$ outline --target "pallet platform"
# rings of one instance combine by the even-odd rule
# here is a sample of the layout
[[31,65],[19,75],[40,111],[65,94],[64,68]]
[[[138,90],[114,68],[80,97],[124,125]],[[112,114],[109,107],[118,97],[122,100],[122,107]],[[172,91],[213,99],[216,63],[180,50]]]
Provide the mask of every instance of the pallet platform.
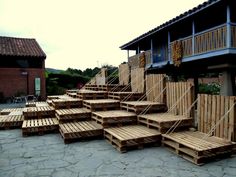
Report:
[[86,100],[95,99],[93,100],[98,99],[106,99],[108,97],[108,93],[105,91],[101,91],[85,90],[81,90],[77,92],[77,96],[79,99]]
[[163,112],[165,112],[167,109],[166,105],[163,103],[154,102],[148,101],[128,101],[126,102],[121,102],[121,109],[124,110],[135,112],[137,114],[138,114],[142,113],[145,109],[149,108],[147,112],[146,113]]
[[114,145],[116,149],[123,153],[130,149],[135,148],[142,148],[145,146],[149,145],[153,146],[155,145],[159,145],[161,141],[161,133],[156,130],[150,129],[144,126],[136,125],[131,125],[129,126],[117,127],[104,129],[104,136],[108,141],[110,144]]
[[67,95],[73,98],[77,98],[77,93],[69,93],[71,92],[67,93]]
[[23,112],[24,118],[25,120],[32,119],[38,119],[48,117],[55,117],[55,109],[53,107],[49,106],[43,106],[41,107],[30,107],[24,108]]
[[198,131],[194,132],[190,131],[185,131],[183,132],[179,132],[168,134],[169,135],[164,134],[162,135],[163,137],[162,144],[167,147],[173,152],[187,160],[197,165],[201,165],[211,160],[218,158],[224,158],[232,154],[235,143],[216,137],[213,136],[204,138],[206,134]]
[[137,123],[137,115],[135,113],[119,110],[112,110],[110,111],[105,111],[93,112],[92,115],[92,119],[96,121],[96,122],[100,124],[105,128],[107,128],[116,125],[122,125],[133,124]]
[[178,125],[177,129],[176,130],[185,128],[190,127],[191,127],[193,123],[193,119],[185,116],[175,115],[168,113],[152,113],[154,114],[139,115],[138,118],[138,123],[143,124],[149,128],[149,127],[158,129],[161,133],[164,133],[168,131],[168,129],[172,127],[176,122],[181,121]]
[[109,92],[108,94],[108,98],[122,101],[125,99],[127,99],[124,101],[136,101],[141,98],[144,94],[143,93],[133,92]]
[[52,104],[55,109],[67,109],[74,108],[78,108],[82,107],[82,101],[81,99],[71,98],[69,99],[60,99],[52,100]]
[[83,106],[91,110],[92,111],[100,111],[113,110],[120,109],[120,102],[118,100],[108,99],[100,99],[96,100],[84,100],[83,102]]
[[91,119],[91,111],[85,108],[74,108],[72,109],[64,109],[56,110],[56,116],[58,119],[59,123],[65,122],[73,120],[78,120],[76,121],[82,120],[86,120]]
[[127,89],[124,91],[131,91],[131,87],[127,87],[127,85],[110,84],[107,85],[85,85],[85,89],[89,90],[102,91],[109,91],[107,92],[111,91],[115,92],[119,92],[125,88]]
[[98,137],[102,137],[103,135],[103,131],[102,126],[98,124],[94,121],[81,121],[79,122],[73,122],[61,124],[59,125],[59,129],[60,133],[64,140],[64,142],[65,144],[73,142],[77,140],[92,138]]
[[0,129],[6,129],[17,128],[21,128],[23,121],[24,117],[23,119],[23,115],[7,115],[3,116],[0,116]]
[[6,109],[2,109],[0,112],[0,115],[8,115],[13,112],[22,112],[24,108],[4,108]]
[[45,118],[43,119],[37,119],[25,120],[23,121],[22,130],[22,134],[23,136],[27,136],[36,134],[38,135],[42,135],[46,133],[53,132],[58,132],[59,124],[57,119],[55,118]]
[[48,106],[50,105],[46,102],[38,101],[30,101],[25,103],[27,104],[24,106],[29,107],[39,107],[44,106]]

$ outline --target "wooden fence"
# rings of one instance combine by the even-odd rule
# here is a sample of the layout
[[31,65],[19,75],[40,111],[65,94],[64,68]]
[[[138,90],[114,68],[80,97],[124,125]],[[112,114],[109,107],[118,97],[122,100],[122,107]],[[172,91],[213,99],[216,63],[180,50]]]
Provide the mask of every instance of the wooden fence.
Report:
[[141,92],[143,93],[145,88],[144,77],[144,68],[137,68],[135,69],[131,69],[131,84],[132,92]]
[[153,101],[163,103],[165,103],[166,99],[166,94],[165,90],[163,93],[163,91],[166,85],[166,81],[165,76],[164,74],[149,74],[147,75],[146,76],[146,92],[147,100],[149,101]]
[[167,100],[167,104],[169,112],[174,114],[177,115],[184,115],[188,117],[193,117],[194,112],[194,108],[189,109],[194,101],[194,86],[192,82],[168,82],[166,83],[167,91],[166,89]]
[[[229,140],[234,141],[236,141],[236,118],[235,105],[236,97],[232,96],[209,95],[205,94],[199,94],[198,97],[198,112],[197,116],[198,122],[198,130],[205,133],[209,133],[215,126],[215,130],[212,132],[211,136],[212,135]],[[216,126],[216,125],[219,121],[219,125]],[[232,108],[231,111],[230,110],[229,112],[230,108]],[[222,117],[225,116],[224,118]]]
[[128,85],[130,81],[130,68],[128,64],[120,64],[119,67],[119,84],[122,85]]

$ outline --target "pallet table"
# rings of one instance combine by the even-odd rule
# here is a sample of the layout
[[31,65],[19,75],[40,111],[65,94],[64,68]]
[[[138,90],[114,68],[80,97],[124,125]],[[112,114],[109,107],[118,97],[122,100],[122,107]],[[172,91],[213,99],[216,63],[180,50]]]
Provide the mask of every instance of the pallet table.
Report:
[[108,141],[110,144],[114,145],[116,149],[123,153],[130,149],[135,148],[142,148],[149,145],[150,146],[159,145],[161,141],[161,133],[156,130],[150,129],[146,127],[139,125],[128,125],[130,126],[116,127],[104,129],[104,136]]
[[92,119],[96,121],[96,122],[100,124],[105,128],[107,128],[116,125],[122,125],[133,124],[137,123],[137,117],[135,113],[119,110],[113,110],[109,111],[104,111],[92,112]]
[[3,116],[0,116],[0,129],[6,129],[17,128],[21,128],[23,121],[24,117],[23,119],[23,115],[7,115]]
[[206,136],[207,134],[198,131],[194,132],[190,131],[186,131],[182,132],[177,132],[169,134],[165,134],[161,135],[163,136],[162,144],[170,149],[171,151],[187,160],[197,165],[201,165],[211,160],[218,158],[223,158],[232,154],[233,150],[234,147],[235,149],[235,143],[217,137],[211,136],[210,137]]
[[25,120],[23,121],[22,130],[22,134],[23,136],[27,136],[36,134],[38,135],[42,135],[46,133],[53,132],[58,132],[59,124],[57,118],[45,118],[41,119],[35,119]]
[[147,109],[146,113],[163,112],[165,112],[167,109],[166,105],[163,103],[147,101],[127,101],[125,102],[121,102],[121,109],[124,110],[135,112],[136,114],[140,114],[141,113],[145,110]]
[[59,123],[75,120],[87,120],[91,119],[91,111],[85,108],[73,108],[71,109],[64,109],[56,110],[56,116],[58,119]]
[[80,121],[78,122],[74,122],[64,123],[59,125],[59,129],[60,133],[64,140],[64,142],[65,144],[73,142],[77,140],[84,140],[90,138],[102,137],[103,135],[103,131],[102,126],[98,124],[94,121]]
[[108,99],[100,99],[96,100],[84,100],[83,102],[83,106],[91,110],[92,111],[100,111],[113,110],[120,109],[120,102],[118,100]]
[[176,115],[168,113],[151,113],[153,114],[139,115],[138,118],[138,123],[145,125],[148,127],[154,128],[158,129],[161,133],[164,133],[168,131],[175,123],[180,122],[178,125],[179,126],[175,129],[177,130],[185,128],[190,127],[193,125],[193,119],[186,116]]

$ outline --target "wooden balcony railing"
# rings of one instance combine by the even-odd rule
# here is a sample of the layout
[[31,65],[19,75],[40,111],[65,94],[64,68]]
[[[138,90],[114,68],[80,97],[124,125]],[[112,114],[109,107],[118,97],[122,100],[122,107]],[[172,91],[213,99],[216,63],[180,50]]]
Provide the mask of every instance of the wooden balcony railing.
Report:
[[232,25],[234,26],[231,26],[231,47],[236,48],[236,25]]
[[[181,39],[183,50],[183,58],[186,57],[191,56],[193,54],[192,49],[192,36],[189,36],[189,37],[182,39]],[[170,51],[171,49],[170,53],[172,59],[173,57],[173,46],[174,42],[173,41],[170,45]]]

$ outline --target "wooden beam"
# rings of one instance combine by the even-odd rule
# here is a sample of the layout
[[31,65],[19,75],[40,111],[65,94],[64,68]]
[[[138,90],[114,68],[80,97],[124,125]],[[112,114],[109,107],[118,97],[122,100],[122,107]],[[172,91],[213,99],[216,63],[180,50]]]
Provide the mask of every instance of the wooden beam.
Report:
[[151,41],[151,64],[155,63],[154,62],[153,59],[154,61],[153,54],[153,40],[151,39],[150,43]]
[[195,51],[195,23],[196,22],[192,21],[192,55],[194,55]]
[[170,52],[171,54],[170,43],[170,32],[168,30],[168,57],[169,63],[171,61],[171,57]]
[[230,7],[231,6],[227,5],[227,48],[230,48],[231,46],[231,20],[230,17],[231,19],[230,14]]

